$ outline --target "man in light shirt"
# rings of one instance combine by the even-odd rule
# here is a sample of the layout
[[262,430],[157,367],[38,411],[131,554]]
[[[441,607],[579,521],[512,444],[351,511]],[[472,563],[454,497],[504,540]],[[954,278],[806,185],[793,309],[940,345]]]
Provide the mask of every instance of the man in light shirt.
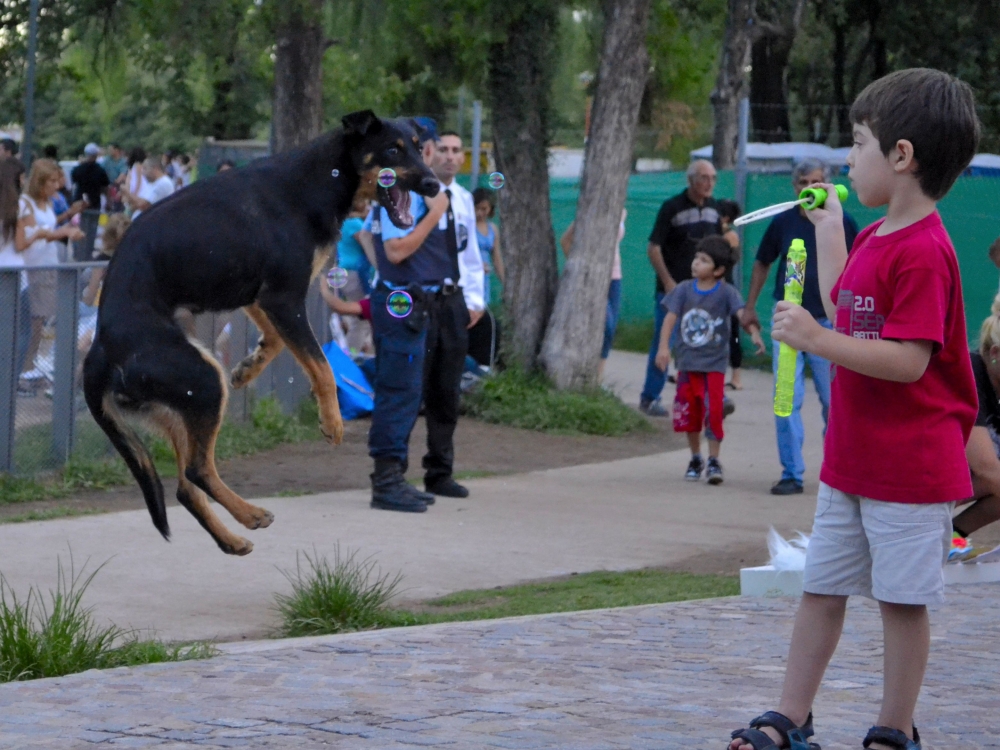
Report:
[[156,157],[148,157],[143,164],[143,174],[145,181],[136,195],[123,186],[122,193],[125,202],[133,208],[132,221],[136,220],[142,212],[146,211],[154,204],[174,193],[174,184],[170,177],[166,175],[160,162]]

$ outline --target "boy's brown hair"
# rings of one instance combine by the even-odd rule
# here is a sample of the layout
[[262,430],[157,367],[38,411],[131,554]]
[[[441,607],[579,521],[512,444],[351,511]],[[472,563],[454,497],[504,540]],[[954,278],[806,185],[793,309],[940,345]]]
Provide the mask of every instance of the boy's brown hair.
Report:
[[912,68],[892,73],[868,85],[852,105],[850,116],[852,123],[867,125],[879,141],[882,152],[887,155],[900,139],[912,142],[917,168],[915,174],[922,190],[930,199],[939,200],[946,194],[976,153],[980,135],[980,125],[976,112],[975,98],[970,85],[944,72],[927,68]]
[[720,235],[710,235],[700,240],[697,244],[695,250],[696,253],[704,253],[710,257],[714,263],[716,270],[723,269],[729,269],[733,264],[733,249],[726,239]]

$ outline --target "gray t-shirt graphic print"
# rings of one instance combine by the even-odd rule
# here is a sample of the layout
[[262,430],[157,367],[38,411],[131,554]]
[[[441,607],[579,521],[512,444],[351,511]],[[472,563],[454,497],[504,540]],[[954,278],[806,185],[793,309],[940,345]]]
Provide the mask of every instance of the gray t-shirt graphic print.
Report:
[[732,285],[720,280],[712,289],[703,292],[697,289],[695,280],[686,280],[678,285],[662,302],[666,310],[678,315],[679,343],[675,354],[677,370],[693,372],[725,372],[728,366],[731,317],[744,306],[741,296]]

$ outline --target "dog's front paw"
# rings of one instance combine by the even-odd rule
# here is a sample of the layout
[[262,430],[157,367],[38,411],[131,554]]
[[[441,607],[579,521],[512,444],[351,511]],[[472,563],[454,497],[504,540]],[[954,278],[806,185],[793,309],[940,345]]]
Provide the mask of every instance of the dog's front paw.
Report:
[[249,368],[242,363],[231,372],[230,382],[233,389],[240,389],[247,385],[251,378],[249,376]]
[[322,433],[327,441],[332,444],[337,445],[341,444],[343,438],[344,430],[343,420],[339,416],[330,423],[322,424],[320,428]]

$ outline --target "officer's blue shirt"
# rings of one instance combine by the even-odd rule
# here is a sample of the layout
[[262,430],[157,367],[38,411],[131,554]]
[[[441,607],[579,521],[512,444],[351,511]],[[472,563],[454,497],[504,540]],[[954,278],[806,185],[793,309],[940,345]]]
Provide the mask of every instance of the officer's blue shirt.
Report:
[[385,253],[384,242],[407,236],[428,212],[424,198],[418,194],[411,191],[410,211],[415,220],[410,228],[398,228],[390,221],[387,211],[380,207],[377,220],[372,222],[372,234],[379,275],[382,280],[394,285],[404,285],[414,282],[426,285],[439,285],[446,279],[457,279],[457,259],[449,254],[447,240],[447,213],[443,214],[437,225],[428,235],[419,249],[399,264],[390,263]]
[[[756,260],[767,266],[779,261],[774,292],[774,299],[780,302],[784,297],[784,287],[787,253],[793,239],[802,239],[806,247],[807,256],[802,305],[817,319],[826,317],[818,280],[818,266],[815,227],[809,219],[802,215],[798,206],[775,216],[766,230],[757,251]],[[843,218],[847,249],[850,251],[858,232],[857,226],[852,217],[845,213]]]

